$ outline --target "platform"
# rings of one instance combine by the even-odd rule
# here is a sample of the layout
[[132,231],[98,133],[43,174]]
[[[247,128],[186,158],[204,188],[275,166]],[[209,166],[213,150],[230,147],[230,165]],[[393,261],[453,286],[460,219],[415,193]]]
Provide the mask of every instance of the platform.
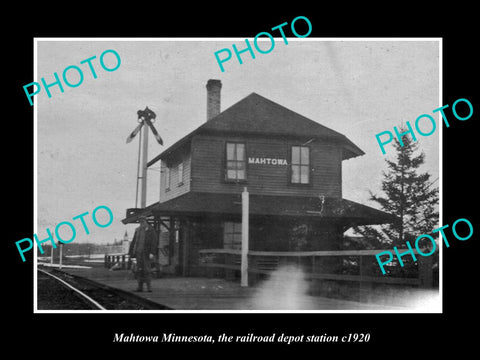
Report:
[[[188,277],[178,277],[167,276],[152,279],[152,292],[141,292],[136,294],[175,310],[258,310],[262,311],[267,310],[287,311],[296,310],[358,310],[365,311],[388,310],[397,310],[404,311],[409,309],[399,306],[389,306],[336,299],[309,295],[304,292],[302,287],[291,282],[286,282],[281,286],[264,286],[267,282],[251,287],[241,287],[239,282],[216,278]],[[88,268],[66,268],[62,270],[74,275],[82,276],[111,287],[133,292],[136,287],[136,281],[130,271],[126,270],[113,271],[98,267]]]

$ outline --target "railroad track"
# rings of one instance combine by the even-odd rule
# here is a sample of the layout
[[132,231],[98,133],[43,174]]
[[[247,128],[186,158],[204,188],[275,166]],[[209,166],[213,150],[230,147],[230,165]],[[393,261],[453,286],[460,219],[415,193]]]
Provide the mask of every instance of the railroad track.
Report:
[[101,284],[89,279],[74,275],[55,269],[47,271],[41,269],[37,269],[37,306],[38,310],[144,310],[168,310],[169,308],[128,292]]

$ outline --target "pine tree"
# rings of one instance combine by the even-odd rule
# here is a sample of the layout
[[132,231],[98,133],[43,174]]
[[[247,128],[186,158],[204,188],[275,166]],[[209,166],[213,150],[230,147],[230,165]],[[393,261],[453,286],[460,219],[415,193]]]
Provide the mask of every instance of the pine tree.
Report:
[[377,195],[370,192],[370,199],[379,204],[382,210],[396,216],[400,219],[397,223],[380,225],[376,227],[370,226],[354,227],[355,232],[360,233],[376,248],[391,248],[395,246],[402,248],[406,247],[405,242],[409,241],[412,247],[416,238],[422,234],[431,234],[432,230],[436,228],[438,223],[438,189],[430,180],[431,175],[427,173],[417,174],[418,168],[425,162],[425,156],[423,152],[417,155],[418,144],[408,137],[403,137],[403,146],[395,138],[396,161],[386,160],[388,171],[384,171],[382,185],[383,196]]

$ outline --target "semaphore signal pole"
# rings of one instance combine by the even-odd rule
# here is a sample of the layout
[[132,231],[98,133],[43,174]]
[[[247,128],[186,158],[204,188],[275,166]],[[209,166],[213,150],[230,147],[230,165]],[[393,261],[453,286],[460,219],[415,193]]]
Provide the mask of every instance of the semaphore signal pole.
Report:
[[[147,174],[148,150],[148,128],[150,128],[156,139],[159,144],[163,146],[163,141],[162,139],[153,125],[156,117],[155,113],[146,106],[145,110],[138,110],[137,112],[139,125],[134,130],[127,138],[126,143],[131,142],[138,132],[143,128],[143,149],[142,146],[142,137],[139,137],[139,152],[137,168],[137,179],[136,196],[135,207],[137,207],[138,195],[138,183],[141,178],[141,196],[140,207],[145,209],[146,205]],[[142,154],[142,176],[139,176],[140,168],[140,151]],[[148,126],[142,126],[146,123]]]
[[142,174],[141,179],[142,183],[141,192],[141,200],[140,205],[141,209],[146,207],[146,203],[147,181],[147,167],[148,157],[147,159],[148,151],[148,126],[144,126],[143,129],[143,148],[142,152],[143,156],[142,161]]

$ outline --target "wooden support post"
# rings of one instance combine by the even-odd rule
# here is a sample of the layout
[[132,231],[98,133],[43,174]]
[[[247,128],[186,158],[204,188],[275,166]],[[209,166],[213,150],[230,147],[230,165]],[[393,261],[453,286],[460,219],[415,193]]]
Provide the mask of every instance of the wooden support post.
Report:
[[309,288],[308,293],[309,295],[313,295],[316,293],[317,285],[317,281],[314,277],[316,273],[316,260],[314,255],[312,256],[311,257],[311,269],[310,274],[306,274],[311,276],[313,277],[309,278]]
[[63,244],[60,243],[59,247],[60,249],[59,266],[60,271],[62,268],[62,262]]
[[[359,255],[359,270],[361,281],[363,276],[373,276],[372,260],[370,256],[363,256]],[[364,302],[368,302],[368,301],[372,295],[373,289],[373,284],[370,282],[360,281],[359,288],[359,300]]]
[[248,287],[248,263],[249,241],[249,194],[246,186],[242,194],[242,236],[241,259],[241,287]]
[[[256,257],[250,257],[252,258],[248,259],[248,267],[250,271],[257,269],[258,269],[257,261]],[[254,272],[249,274],[249,281],[250,285],[254,285],[257,284],[258,280],[258,274]]]
[[181,223],[182,234],[182,253],[183,251],[182,258],[182,272],[183,276],[188,276],[189,269],[188,268],[188,264],[189,258],[188,253],[188,249],[189,227],[189,221],[184,219]]
[[[169,230],[169,250],[168,261],[168,265],[172,265],[176,266],[178,264],[174,264],[174,263],[173,259],[176,254],[175,253],[175,225],[174,218],[170,216],[169,223],[170,223]],[[175,273],[175,269],[173,269],[174,271]]]

